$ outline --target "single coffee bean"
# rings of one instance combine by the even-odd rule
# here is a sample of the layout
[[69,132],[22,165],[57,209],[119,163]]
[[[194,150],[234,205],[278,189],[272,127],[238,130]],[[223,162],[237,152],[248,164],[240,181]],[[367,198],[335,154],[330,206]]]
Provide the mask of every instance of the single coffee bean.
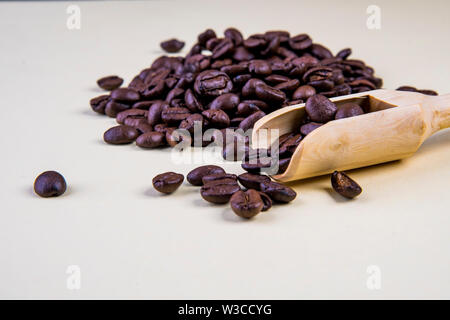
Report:
[[251,74],[259,76],[266,76],[271,74],[272,70],[270,64],[264,60],[251,60],[248,66],[248,70],[249,70]]
[[344,60],[348,58],[348,56],[350,56],[352,52],[351,48],[347,48],[343,49],[336,54],[336,58],[337,57],[341,59]]
[[317,94],[310,97],[306,102],[305,109],[308,115],[312,121],[321,123],[325,123],[334,119],[337,109],[336,105],[323,95]]
[[191,135],[189,132],[182,130],[177,130],[177,128],[173,127],[169,127],[164,130],[163,134],[165,134],[165,138],[168,145],[172,147],[173,147],[177,146],[181,141],[183,144],[183,146],[187,146],[192,144],[192,140]]
[[119,125],[111,128],[106,131],[103,136],[105,142],[109,144],[128,144],[133,142],[139,135],[139,134],[138,130],[130,126],[123,125]]
[[256,86],[260,84],[266,84],[261,80],[256,78],[252,78],[246,82],[242,89],[242,96],[245,97],[251,97],[256,95],[255,90],[256,90]]
[[118,113],[130,109],[131,107],[129,104],[120,102],[115,100],[111,100],[110,98],[107,103],[105,109],[105,114],[110,117],[116,117]]
[[161,117],[162,115],[162,111],[170,107],[167,103],[168,102],[160,101],[156,101],[156,102],[152,104],[149,110],[148,115],[148,120],[149,124],[153,126],[157,124],[161,123],[162,119]]
[[300,143],[302,139],[302,135],[300,134],[295,134],[280,145],[279,151],[279,155],[282,157],[288,155],[292,155],[295,151],[295,150]]
[[63,176],[59,173],[55,171],[47,171],[40,174],[35,180],[34,185],[34,189],[35,193],[42,197],[56,197],[61,195],[65,192],[67,187],[66,182]]
[[362,188],[352,179],[346,174],[344,172],[334,171],[331,177],[331,183],[334,190],[344,197],[351,199],[357,196],[362,192]]
[[184,179],[184,175],[173,172],[167,172],[158,175],[153,178],[152,183],[155,189],[161,193],[170,194],[177,190],[182,183]]
[[364,114],[363,110],[358,104],[354,103],[344,103],[346,104],[339,105],[335,117],[336,120],[345,118],[352,117]]
[[220,110],[215,110],[209,109],[204,111],[203,110],[202,114],[208,121],[213,127],[222,128],[228,127],[230,123],[230,121],[229,117],[224,111]]
[[204,185],[208,183],[213,181],[227,179],[231,179],[235,181],[237,181],[237,177],[235,174],[221,173],[215,173],[217,174],[213,174],[205,176],[202,179],[202,181]]
[[313,43],[312,42],[311,38],[306,34],[302,34],[298,35],[289,39],[289,44],[292,49],[297,51],[304,50],[312,46]]
[[271,198],[265,193],[263,192],[259,192],[259,194],[263,202],[263,206],[262,211],[267,211],[271,208],[273,203]]
[[114,90],[118,88],[122,85],[123,81],[123,79],[117,76],[113,75],[111,76],[109,76],[101,78],[97,80],[97,83],[99,87],[105,90],[110,91]]
[[270,182],[271,180],[268,176],[264,175],[255,174],[247,173],[243,173],[238,176],[238,181],[245,187],[249,189],[261,190],[260,189],[260,184],[263,182]]
[[174,53],[178,52],[184,47],[185,43],[176,39],[169,39],[171,40],[167,40],[160,43],[161,48],[165,51],[170,53]]
[[105,114],[105,108],[110,98],[110,96],[108,95],[101,95],[90,100],[90,105],[93,111],[94,111],[100,114]]
[[198,35],[198,42],[201,46],[205,46],[207,41],[214,38],[217,38],[216,33],[211,29],[207,29],[202,33]]
[[231,91],[233,87],[233,83],[229,77],[226,73],[211,69],[201,72],[196,78],[194,85],[194,89],[197,94],[201,96],[216,97],[222,94],[227,93]]
[[191,113],[190,113],[189,109],[181,107],[170,107],[165,109],[164,109],[161,114],[161,119],[170,126],[171,125],[177,125],[182,121],[189,117]]
[[203,177],[209,175],[214,174],[225,173],[224,169],[218,166],[212,165],[204,165],[206,166],[201,166],[189,172],[187,176],[187,181],[191,184],[195,186],[202,186],[203,184],[203,180],[202,182]]
[[296,195],[297,195],[295,191],[292,189],[288,187],[276,182],[271,181],[269,182],[262,182],[260,185],[260,190],[268,195],[272,200],[283,203],[287,203],[290,202],[295,199]]
[[222,110],[226,112],[230,112],[234,111],[237,107],[240,101],[239,96],[233,93],[228,93],[220,96],[214,99],[211,103],[209,107],[209,109],[216,110]]
[[140,135],[137,139],[136,141],[136,145],[143,148],[156,148],[164,145],[165,143],[165,134],[161,132],[153,131],[152,131]]
[[290,163],[291,159],[290,157],[286,158],[280,159],[279,158],[278,163],[279,168],[277,174],[279,174],[284,173],[287,169]]
[[252,128],[254,128],[253,127],[255,123],[266,115],[264,112],[260,111],[256,112],[247,117],[243,120],[241,122],[239,125],[239,128],[243,130],[244,132]]
[[204,109],[202,105],[198,100],[191,89],[187,89],[189,90],[186,90],[184,98],[186,106],[191,112],[199,112],[204,110],[202,109]]
[[305,101],[312,96],[316,94],[316,89],[315,91],[314,87],[307,85],[303,85],[299,87],[298,87],[294,93],[293,92],[292,99],[296,100],[299,99],[300,99]]
[[255,89],[255,93],[258,98],[259,99],[273,103],[278,104],[280,104],[284,102],[286,98],[286,94],[282,91],[264,84],[258,84]]
[[299,87],[300,83],[301,82],[297,79],[293,79],[276,85],[274,87],[275,89],[280,90],[286,93],[289,93],[295,90]]
[[127,118],[142,119],[147,118],[147,116],[148,112],[144,110],[138,109],[128,109],[117,114],[116,119],[116,121],[120,124],[124,124],[124,123]]
[[128,88],[120,88],[113,90],[111,93],[111,98],[118,101],[125,102],[134,102],[139,100],[140,96],[138,92],[132,89]]
[[141,101],[134,103],[132,106],[133,109],[139,109],[148,111],[151,106],[156,102],[154,101]]
[[212,51],[212,59],[217,59],[222,58],[226,56],[231,53],[234,47],[233,43],[230,39],[226,38],[225,38],[215,45]]
[[269,170],[268,169],[272,167],[273,163],[273,159],[270,157],[258,157],[258,158],[245,161],[242,162],[241,167],[248,172],[257,174],[261,172],[265,169]]
[[227,28],[224,32],[225,37],[231,40],[235,46],[240,46],[243,42],[243,37],[240,31],[234,28]]
[[230,201],[231,207],[235,214],[243,218],[249,219],[261,212],[264,206],[264,203],[258,191],[250,189],[246,191],[239,191],[233,194]]
[[305,124],[300,127],[300,133],[305,136],[306,136],[314,130],[318,128],[323,125],[322,123],[310,122]]
[[209,202],[217,204],[223,204],[228,202],[234,193],[240,191],[240,187],[236,181],[232,179],[224,179],[212,181],[202,186],[200,191],[202,198]]

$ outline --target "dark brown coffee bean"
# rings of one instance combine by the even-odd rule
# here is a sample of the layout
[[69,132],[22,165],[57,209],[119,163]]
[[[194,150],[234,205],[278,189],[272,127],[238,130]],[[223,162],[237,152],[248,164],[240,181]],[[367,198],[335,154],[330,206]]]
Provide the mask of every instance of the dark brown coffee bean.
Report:
[[209,109],[214,110],[222,110],[226,112],[230,112],[234,111],[237,107],[240,101],[239,96],[233,93],[226,93],[214,99],[211,103],[209,107]]
[[249,189],[261,190],[260,189],[260,184],[263,182],[268,182],[272,180],[268,177],[269,176],[256,174],[247,173],[243,173],[238,176],[238,181],[245,187]]
[[234,28],[227,28],[224,32],[225,37],[231,40],[235,46],[240,46],[243,42],[243,37],[240,31]]
[[296,79],[294,79],[275,85],[274,87],[275,89],[280,90],[286,93],[289,93],[295,90],[299,87],[300,83],[300,81]]
[[238,191],[232,195],[230,202],[231,207],[235,214],[243,218],[249,219],[261,212],[264,206],[264,203],[258,191],[250,189],[246,191]]
[[437,96],[439,94],[436,91],[427,89],[423,89],[416,91],[425,95]]
[[265,170],[269,170],[272,166],[274,163],[272,158],[270,157],[259,157],[259,158],[247,160],[243,162],[242,161],[241,167],[246,171],[250,173],[257,174],[261,173]]
[[213,49],[223,40],[220,38],[210,38],[206,43],[206,49],[212,52]]
[[184,66],[184,71],[187,72],[193,73],[197,73],[209,68],[210,66],[210,57],[206,56],[202,54],[199,54],[186,58]]
[[222,67],[220,70],[225,73],[231,77],[233,77],[239,75],[248,73],[248,66],[243,64],[232,64],[234,65],[230,65]]
[[204,119],[202,115],[197,113],[196,114],[192,114],[190,115],[184,120],[180,123],[179,128],[187,130],[192,136],[194,133],[194,128],[197,126],[201,131],[199,132],[203,132],[204,126]]
[[182,41],[180,41],[176,39],[169,39],[171,40],[167,40],[160,43],[161,48],[165,51],[171,53],[179,52],[184,46],[186,44]]
[[116,121],[120,124],[124,124],[124,122],[127,118],[142,119],[147,118],[147,116],[148,112],[144,110],[138,109],[128,109],[117,114],[116,119]]
[[182,121],[186,119],[191,114],[189,110],[189,109],[181,107],[170,107],[165,109],[164,109],[161,114],[161,119],[170,126],[173,125],[177,125]]
[[149,110],[149,108],[156,102],[154,101],[141,101],[134,103],[132,106],[133,109]]
[[203,107],[196,97],[191,89],[187,89],[184,97],[186,106],[191,112],[198,112],[203,111]]
[[331,183],[334,190],[344,197],[351,199],[357,196],[362,192],[362,188],[356,182],[343,172],[334,171],[331,177]]
[[139,131],[134,128],[129,126],[123,125],[118,125],[120,126],[116,126],[109,129],[105,132],[103,137],[105,142],[109,144],[128,144],[133,142],[139,135]]
[[351,48],[347,48],[343,49],[336,54],[336,58],[337,57],[341,59],[344,60],[348,58],[348,56],[350,56],[352,52]]
[[215,174],[225,173],[225,171],[221,167],[213,165],[204,165],[206,166],[201,166],[194,169],[188,173],[187,177],[187,181],[193,185],[195,186],[199,186],[203,185],[203,184],[202,180],[204,176]]
[[234,193],[235,193],[241,190],[237,182],[232,179],[224,179],[212,181],[207,184],[202,186],[200,192],[203,199],[209,202],[217,204],[223,204],[228,202]]
[[42,197],[56,197],[61,195],[65,192],[67,187],[66,182],[63,176],[59,173],[55,171],[47,171],[40,174],[36,179],[34,183],[34,190],[36,194]]
[[285,101],[286,97],[285,93],[282,91],[264,84],[258,84],[255,89],[255,93],[258,98],[265,101],[271,102],[276,104],[280,104]]
[[300,134],[295,134],[281,144],[279,150],[279,154],[281,157],[285,156],[292,155],[302,139],[302,135]]
[[290,163],[291,159],[290,157],[287,158],[279,159],[278,164],[279,168],[277,174],[279,174],[284,173],[287,169]]
[[332,58],[333,56],[333,55],[329,49],[320,44],[315,43],[311,45],[311,46],[309,49],[312,54],[312,55],[321,60],[328,58]]
[[196,93],[201,96],[216,97],[222,94],[230,92],[232,90],[233,86],[232,82],[228,75],[222,72],[215,70],[207,70],[202,72],[197,76],[194,84],[194,88]]
[[165,143],[165,134],[161,132],[153,131],[152,132],[148,132],[140,135],[137,139],[136,141],[136,145],[142,148],[156,148],[164,145]]
[[215,45],[212,51],[212,59],[217,59],[222,58],[226,56],[231,53],[234,47],[234,46],[233,42],[229,38],[225,38]]
[[243,46],[239,46],[235,48],[233,55],[233,59],[237,61],[248,61],[254,59],[255,56],[248,50],[244,47]]
[[307,99],[305,109],[308,115],[312,121],[321,123],[325,123],[334,119],[337,109],[336,105],[323,95],[317,94]]
[[231,59],[227,58],[226,58],[222,60],[217,60],[212,63],[211,66],[212,69],[220,69],[225,66],[228,66],[233,64],[233,61]]
[[165,130],[161,133],[165,134],[165,138],[167,143],[170,147],[174,147],[178,145],[182,141],[184,146],[192,144],[192,140],[191,135],[190,133],[184,130],[177,130],[177,128],[173,127],[168,127],[170,128],[165,128]]
[[162,117],[162,111],[168,108],[169,108],[169,106],[166,102],[162,101],[156,101],[150,108],[148,114],[148,123],[153,126],[161,122],[162,120],[161,115]]
[[211,29],[207,29],[202,33],[198,35],[198,42],[201,46],[205,46],[207,41],[213,38],[215,38],[217,37],[215,31]]
[[285,82],[292,80],[290,78],[285,76],[276,74],[272,74],[264,78],[264,81],[269,84],[271,85],[275,85]]
[[312,41],[310,37],[306,34],[301,34],[299,35],[298,35],[289,39],[289,44],[292,49],[297,51],[304,50],[312,46]]
[[118,113],[129,109],[132,107],[128,104],[119,102],[115,100],[109,100],[106,105],[105,110],[105,114],[110,117],[116,117]]
[[268,195],[273,200],[277,202],[287,203],[295,199],[296,195],[297,195],[295,191],[292,189],[288,187],[276,182],[271,181],[269,182],[262,182],[260,185],[260,190]]
[[161,193],[170,194],[177,190],[182,183],[184,179],[184,175],[173,172],[165,172],[167,173],[163,173],[156,176],[152,179],[152,183],[155,189]]
[[132,89],[128,88],[120,88],[113,90],[111,93],[111,98],[118,101],[125,102],[135,102],[139,100],[140,96],[138,92]]
[[312,87],[308,85],[303,85],[296,89],[292,96],[292,99],[297,100],[295,99],[300,99],[304,101],[305,101],[312,96],[316,94],[316,90]]
[[414,87],[410,86],[402,86],[400,87],[399,87],[395,90],[400,91],[418,92],[416,91],[418,90]]
[[202,114],[207,120],[210,124],[212,126],[218,128],[224,128],[229,126],[230,122],[230,120],[228,116],[224,111],[220,110],[213,110],[209,109],[202,112]]
[[263,202],[263,207],[261,211],[267,211],[271,208],[273,203],[272,200],[266,193],[262,192],[259,191],[259,196],[260,194],[261,199]]
[[335,116],[335,120],[340,119],[351,117],[352,117],[364,114],[363,110],[358,104],[354,103],[346,103],[338,106],[338,109]]
[[305,124],[300,127],[300,133],[305,136],[306,136],[314,130],[318,128],[323,125],[322,123],[310,122]]
[[255,123],[266,115],[264,112],[260,111],[256,112],[247,117],[243,120],[241,122],[239,125],[239,128],[243,130],[244,132],[252,128],[254,128],[253,127]]
[[242,96],[247,97],[255,96],[255,94],[256,86],[260,84],[265,84],[262,80],[254,78],[248,80],[242,89]]
[[105,114],[105,108],[110,98],[110,96],[108,95],[101,95],[90,100],[90,105],[93,111],[94,111],[101,114]]
[[182,96],[185,92],[185,90],[181,88],[175,88],[171,90],[170,90],[167,95],[165,101],[169,103],[170,104],[172,100],[173,100]]
[[273,72],[269,63],[263,60],[251,60],[248,66],[248,69],[251,74],[261,76],[265,76],[269,75]]
[[202,181],[204,185],[210,182],[218,180],[229,179],[236,181],[237,181],[237,177],[235,174],[221,173],[215,173],[217,174],[213,174],[205,176],[202,179]]
[[97,80],[97,83],[99,87],[105,90],[110,91],[114,90],[118,88],[122,85],[123,81],[123,79],[117,76],[113,75],[112,76],[108,76],[101,78]]

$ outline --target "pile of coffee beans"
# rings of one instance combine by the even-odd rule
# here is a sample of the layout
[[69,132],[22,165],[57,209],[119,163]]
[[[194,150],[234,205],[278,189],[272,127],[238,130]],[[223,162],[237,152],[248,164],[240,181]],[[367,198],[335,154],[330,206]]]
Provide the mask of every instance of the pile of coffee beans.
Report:
[[[204,200],[214,204],[225,204],[229,202],[234,213],[243,218],[251,218],[259,213],[270,209],[273,203],[288,203],[295,199],[297,194],[293,189],[271,180],[269,176],[257,174],[245,173],[238,176],[234,174],[226,173],[224,169],[215,165],[205,165],[194,169],[188,173],[187,180],[190,184],[200,187],[200,195]],[[167,172],[157,175],[153,180],[153,185],[156,190],[162,193],[168,194],[173,192],[180,186],[184,179],[182,174],[171,172]]]
[[[234,28],[227,28],[221,38],[211,28],[202,32],[186,56],[161,56],[154,61],[151,66],[142,70],[126,87],[118,88],[122,80],[115,75],[98,80],[100,87],[111,92],[92,99],[90,103],[93,111],[116,118],[119,126],[104,133],[105,142],[112,144],[134,143],[143,148],[153,148],[176,145],[178,141],[173,135],[175,129],[184,129],[192,135],[194,123],[201,123],[203,131],[210,128],[221,130],[228,128],[247,130],[252,128],[257,120],[269,113],[285,106],[306,102],[309,98],[317,94],[327,98],[372,90],[381,87],[383,81],[374,75],[374,70],[361,60],[349,59],[352,49],[346,48],[334,54],[323,45],[313,42],[308,34],[291,35],[285,31],[269,31],[244,38],[241,32]],[[185,45],[182,41],[173,38],[160,44],[166,52],[177,52]],[[329,110],[328,114],[316,114],[311,120],[312,124],[304,127],[307,132],[324,121],[329,119],[334,110]],[[224,143],[224,156],[236,148]],[[200,141],[198,145],[205,146],[212,141]],[[291,136],[290,143],[296,143],[295,138]],[[241,160],[240,157],[233,156],[234,160]],[[192,144],[197,142],[188,137]]]

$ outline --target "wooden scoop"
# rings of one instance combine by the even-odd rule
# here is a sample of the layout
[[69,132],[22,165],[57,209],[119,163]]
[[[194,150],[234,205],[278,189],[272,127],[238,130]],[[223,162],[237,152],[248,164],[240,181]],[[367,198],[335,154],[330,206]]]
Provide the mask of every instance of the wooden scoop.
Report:
[[[288,167],[284,173],[273,176],[278,181],[289,181],[327,174],[336,170],[343,171],[405,158],[412,155],[427,138],[439,130],[450,127],[450,94],[439,96],[429,96],[418,93],[380,89],[361,93],[338,97],[330,99],[338,106],[344,103],[353,102],[358,103],[368,113],[358,116],[331,121],[313,131],[302,140],[294,152]],[[301,104],[282,108],[269,114],[255,123],[252,140],[256,147],[267,148],[274,140],[269,130],[262,134],[262,129],[278,129],[280,135],[291,132],[298,132],[301,120],[305,114],[305,104]]]

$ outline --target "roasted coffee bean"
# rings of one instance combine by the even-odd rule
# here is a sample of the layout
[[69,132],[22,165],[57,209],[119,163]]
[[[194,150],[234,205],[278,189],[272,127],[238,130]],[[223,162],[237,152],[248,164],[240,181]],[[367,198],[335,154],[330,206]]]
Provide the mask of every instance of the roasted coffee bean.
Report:
[[276,74],[272,74],[264,78],[264,81],[269,84],[274,85],[280,84],[291,80],[290,78],[285,76]]
[[236,181],[237,181],[237,177],[235,174],[221,173],[215,173],[217,174],[213,174],[205,176],[202,179],[202,181],[204,185],[210,182],[218,180],[229,179]]
[[334,190],[344,197],[351,199],[357,196],[362,192],[362,188],[352,179],[346,174],[344,172],[334,171],[331,177],[331,183]]
[[120,124],[124,124],[124,122],[127,118],[142,119],[147,118],[148,112],[144,110],[138,109],[128,109],[117,114],[116,119],[116,121]]
[[135,102],[139,100],[140,96],[138,92],[132,89],[128,88],[120,88],[113,90],[111,93],[111,98],[118,101],[125,102]]
[[228,66],[233,64],[233,60],[228,58],[226,58],[222,60],[217,60],[212,63],[211,66],[212,69],[220,69],[225,66]]
[[300,83],[300,81],[296,79],[293,79],[279,84],[274,86],[275,89],[280,90],[286,93],[289,93],[295,90],[299,87]]
[[186,106],[191,112],[198,112],[203,111],[203,107],[196,97],[191,89],[187,89],[189,90],[186,90],[184,98]]
[[340,119],[351,117],[352,117],[364,114],[363,110],[358,104],[354,103],[346,103],[338,106],[338,109],[335,116],[335,120]]
[[266,193],[262,192],[259,191],[259,196],[260,194],[261,199],[263,202],[263,207],[261,211],[267,211],[271,208],[273,203],[272,200]]
[[336,58],[337,57],[341,59],[344,60],[348,58],[348,56],[350,56],[352,52],[351,48],[347,48],[343,49],[336,54]]
[[279,168],[277,174],[279,174],[284,173],[287,169],[290,163],[291,159],[290,157],[286,158],[280,159],[279,158],[278,163]]
[[228,93],[220,96],[214,99],[211,103],[209,107],[209,109],[214,110],[222,110],[226,112],[231,112],[236,109],[240,101],[239,96],[233,93]]
[[232,64],[234,65],[230,65],[222,67],[220,70],[225,73],[231,77],[233,77],[239,75],[248,73],[248,66],[244,64]]
[[151,106],[156,102],[153,101],[141,101],[134,103],[132,106],[133,109],[137,109],[146,110],[148,111]]
[[212,181],[202,186],[200,192],[203,199],[209,202],[217,204],[223,204],[228,202],[234,193],[240,191],[240,187],[236,181],[232,179],[224,179]]
[[256,159],[251,159],[247,161],[243,161],[241,165],[242,168],[248,172],[251,173],[257,174],[270,169],[274,163],[271,157],[260,157]]
[[123,79],[117,76],[113,75],[112,76],[108,76],[101,78],[97,80],[97,83],[99,87],[105,90],[110,91],[114,90],[118,88],[122,85],[123,81]]
[[289,44],[292,49],[298,51],[307,49],[313,45],[311,38],[306,34],[301,34],[299,35],[298,35],[289,39]]
[[244,132],[252,128],[257,121],[266,115],[265,113],[261,111],[258,111],[250,115],[243,120],[241,122],[239,125],[239,129],[242,129]]
[[256,86],[260,84],[266,84],[261,80],[256,78],[252,78],[246,82],[242,89],[242,96],[247,97],[251,97],[256,95]]
[[94,111],[101,114],[105,114],[105,108],[110,98],[110,96],[108,95],[101,95],[90,100],[90,105],[93,111]]
[[295,90],[295,91],[292,96],[292,99],[297,100],[295,99],[300,99],[304,101],[305,101],[312,96],[316,94],[316,90],[312,87],[308,85],[304,85],[299,87]]
[[317,94],[307,99],[305,109],[308,115],[312,121],[321,123],[325,123],[334,119],[337,109],[336,105],[323,95]]
[[243,37],[240,31],[234,28],[229,28],[224,31],[224,33],[225,37],[231,40],[235,46],[240,46],[243,42]]
[[201,46],[205,46],[207,41],[213,38],[215,38],[217,37],[215,32],[211,29],[207,29],[202,33],[198,35],[198,42]]
[[223,111],[221,110],[214,110],[210,109],[202,112],[202,114],[207,120],[211,125],[217,128],[224,128],[229,126],[230,122],[229,116]]
[[297,195],[295,191],[292,189],[288,187],[276,182],[271,181],[269,182],[262,182],[260,185],[260,190],[265,193],[273,200],[277,202],[286,203],[290,202],[295,199],[296,195]]
[[181,107],[170,107],[165,109],[164,109],[161,114],[161,119],[170,126],[171,125],[177,125],[182,121],[186,119],[191,114],[189,110],[189,109]]
[[185,94],[185,90],[181,88],[175,88],[171,90],[170,90],[167,95],[165,101],[169,103],[169,104],[175,99]]
[[42,197],[56,197],[61,195],[65,192],[67,187],[66,182],[63,176],[59,173],[55,171],[47,171],[42,173],[35,179],[34,186],[34,190],[36,194]]
[[221,167],[213,165],[204,165],[206,166],[201,166],[189,172],[187,176],[187,181],[193,185],[195,186],[199,186],[203,185],[203,184],[202,180],[204,176],[215,174],[222,174],[226,172],[221,168]]
[[136,141],[136,145],[142,148],[156,148],[164,145],[165,143],[165,134],[161,132],[153,131],[152,132],[148,132],[140,135],[137,139]]
[[231,207],[235,214],[243,218],[249,219],[253,217],[262,211],[264,206],[264,203],[258,191],[252,189],[245,191],[240,190],[233,194],[230,201]]
[[162,122],[162,111],[170,107],[169,106],[166,102],[160,101],[156,101],[158,102],[153,103],[150,108],[148,114],[148,123],[153,126]]
[[182,183],[184,179],[184,175],[173,172],[165,172],[167,173],[163,173],[156,176],[152,179],[152,183],[155,189],[161,193],[170,194],[177,190]]
[[268,177],[269,176],[256,174],[248,173],[243,173],[238,176],[238,181],[245,187],[249,189],[261,190],[260,189],[260,184],[263,182],[268,182],[272,180]]
[[180,142],[182,142],[184,146],[189,146],[192,144],[192,140],[191,135],[190,133],[184,130],[180,130],[176,128],[172,127],[165,128],[165,130],[161,132],[166,135],[165,136],[166,141],[169,146],[173,147],[177,146]]
[[265,84],[258,84],[255,89],[255,93],[258,98],[259,99],[273,103],[278,104],[280,104],[284,102],[286,98],[286,96],[284,92],[275,88],[269,86]]
[[161,48],[165,51],[171,53],[179,52],[184,46],[186,44],[182,41],[180,41],[176,39],[171,39],[160,43]]
[[131,108],[132,107],[128,104],[119,102],[115,100],[109,100],[106,105],[105,110],[105,114],[110,117],[116,117],[118,113],[119,113],[126,110]]
[[230,53],[231,53],[234,47],[233,43],[229,38],[225,38],[215,45],[212,51],[212,56],[210,56],[214,59],[217,59],[222,58],[226,56]]
[[184,120],[180,123],[179,128],[187,130],[192,136],[194,133],[194,129],[196,125],[200,130],[204,130],[204,119],[202,115],[197,113],[196,114],[192,114],[190,115]]
[[281,144],[279,150],[279,154],[281,157],[293,154],[295,150],[301,141],[302,139],[302,135],[300,134],[295,134]]
[[251,60],[248,66],[248,70],[249,70],[251,74],[259,76],[265,76],[269,75],[273,72],[269,63],[263,60]]
[[318,128],[323,125],[322,123],[310,122],[305,124],[300,127],[300,133],[305,136],[306,136],[314,130]]
[[254,59],[254,54],[252,53],[243,46],[239,46],[235,48],[233,55],[233,59],[234,59],[237,61],[248,61]]
[[109,144],[128,144],[133,142],[139,135],[139,134],[138,130],[130,126],[123,125],[119,125],[111,128],[106,131],[103,136],[105,142]]
[[215,70],[207,70],[202,72],[197,76],[194,84],[194,88],[195,92],[201,96],[216,97],[222,94],[230,92],[232,90],[233,86],[232,82],[228,75],[222,72]]
[[320,44],[318,44],[314,43],[314,45],[313,43],[309,49],[312,54],[312,55],[321,60],[328,58],[332,58],[333,56],[333,55],[329,49]]

